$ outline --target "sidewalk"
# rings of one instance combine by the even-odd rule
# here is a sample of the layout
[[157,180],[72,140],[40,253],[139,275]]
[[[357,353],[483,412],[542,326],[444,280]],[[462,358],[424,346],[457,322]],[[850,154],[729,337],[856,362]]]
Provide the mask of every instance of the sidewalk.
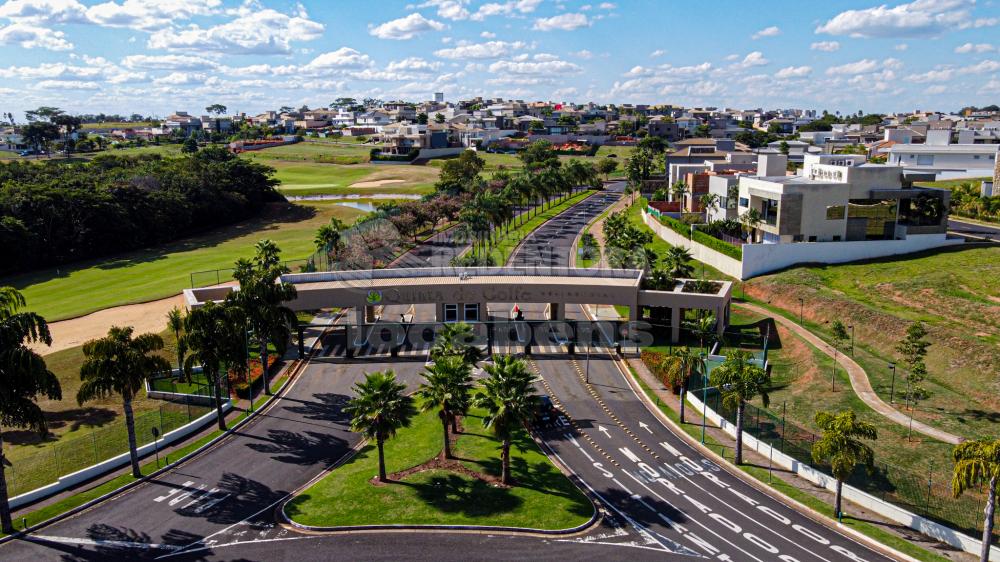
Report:
[[[765,308],[741,301],[737,306],[771,318],[804,339],[830,357],[834,358],[848,373],[853,390],[862,401],[878,413],[890,420],[904,427],[909,427],[911,420],[909,416],[886,403],[876,394],[864,369],[849,356],[839,351],[799,324],[780,315],[775,314]],[[955,445],[964,442],[964,438],[930,426],[916,420],[912,420],[913,430],[940,441]]]

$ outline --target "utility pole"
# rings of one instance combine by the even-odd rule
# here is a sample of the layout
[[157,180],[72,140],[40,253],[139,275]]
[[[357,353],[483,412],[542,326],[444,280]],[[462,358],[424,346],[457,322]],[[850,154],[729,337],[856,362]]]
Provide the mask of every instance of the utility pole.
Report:
[[894,403],[893,399],[894,393],[894,387],[896,371],[896,365],[893,363],[889,363],[888,365],[892,372],[891,384],[890,393],[890,404]]

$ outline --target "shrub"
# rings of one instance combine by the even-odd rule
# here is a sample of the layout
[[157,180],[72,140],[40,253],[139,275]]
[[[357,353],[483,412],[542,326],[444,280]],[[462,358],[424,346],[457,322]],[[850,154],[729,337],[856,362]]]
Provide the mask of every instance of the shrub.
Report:
[[[693,236],[694,241],[699,243],[734,259],[738,260],[742,260],[742,249],[696,229]],[[661,223],[682,236],[688,237],[692,235],[690,226],[678,220],[666,215],[661,215],[659,219]]]

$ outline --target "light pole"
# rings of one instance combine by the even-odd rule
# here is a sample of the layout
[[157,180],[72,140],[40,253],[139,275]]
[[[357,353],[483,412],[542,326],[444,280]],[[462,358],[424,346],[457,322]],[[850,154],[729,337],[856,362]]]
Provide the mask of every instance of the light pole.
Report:
[[895,381],[896,367],[894,363],[889,363],[888,365],[892,372],[891,384],[890,393],[890,404],[894,403],[893,399],[894,393],[894,385]]
[[[701,433],[701,443],[705,445],[706,435],[707,407],[707,401],[708,379],[706,372],[703,376],[703,384],[702,409],[703,415]],[[699,355],[703,363],[704,361],[704,351]]]
[[589,384],[589,369],[590,361],[591,345],[588,345],[586,362],[585,377],[586,384],[590,385]]
[[855,328],[852,324],[847,327],[850,329],[851,333],[851,355],[853,358],[854,354]]
[[834,353],[833,360],[833,366],[831,374],[831,384],[832,392],[835,392],[835,376],[837,369],[837,355],[838,351],[836,347],[837,346],[833,346]]
[[803,315],[804,303],[804,299],[800,297],[799,299],[800,303],[800,320],[799,324],[802,325],[803,323]]

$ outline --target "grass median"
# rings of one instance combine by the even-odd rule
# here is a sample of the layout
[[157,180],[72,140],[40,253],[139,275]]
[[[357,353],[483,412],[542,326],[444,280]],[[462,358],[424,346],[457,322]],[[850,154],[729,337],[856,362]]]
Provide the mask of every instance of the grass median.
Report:
[[459,471],[426,462],[436,458],[441,450],[441,427],[436,412],[418,414],[409,428],[403,429],[385,445],[386,462],[394,482],[374,485],[371,480],[377,473],[377,453],[373,444],[366,445],[349,462],[337,468],[287,504],[284,511],[299,524],[327,527],[359,525],[470,525],[516,527],[552,530],[570,528],[587,522],[593,513],[592,504],[542,453],[526,432],[519,432],[512,445],[511,469],[515,484],[508,488],[495,483],[500,471],[499,443],[481,424],[481,412],[474,411],[462,419],[463,427],[452,452],[463,468]]

